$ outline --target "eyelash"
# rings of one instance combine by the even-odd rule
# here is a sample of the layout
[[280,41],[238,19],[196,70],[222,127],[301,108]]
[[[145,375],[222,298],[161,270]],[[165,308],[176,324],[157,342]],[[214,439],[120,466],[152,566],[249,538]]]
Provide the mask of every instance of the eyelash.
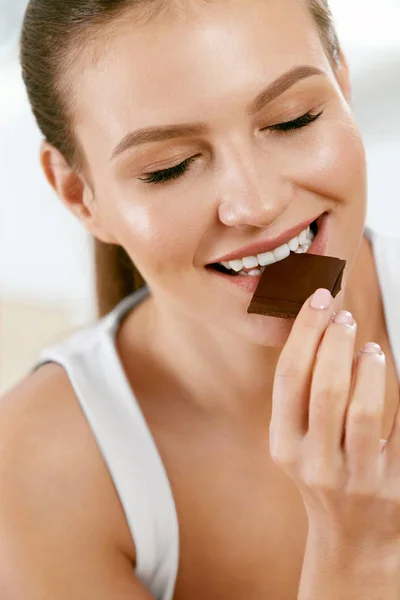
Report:
[[272,126],[265,128],[271,131],[281,131],[285,132],[298,129],[303,128],[309,125],[318,119],[323,113],[322,111],[317,114],[313,114],[310,112],[308,112],[297,119]]
[[[177,179],[181,177],[189,170],[190,166],[198,156],[193,156],[176,166],[172,168],[147,174],[145,178],[138,178],[147,184],[155,185],[165,183],[169,181]],[[267,127],[266,130],[285,133],[306,127],[318,119],[323,113],[322,111],[316,115],[309,112],[294,120]]]

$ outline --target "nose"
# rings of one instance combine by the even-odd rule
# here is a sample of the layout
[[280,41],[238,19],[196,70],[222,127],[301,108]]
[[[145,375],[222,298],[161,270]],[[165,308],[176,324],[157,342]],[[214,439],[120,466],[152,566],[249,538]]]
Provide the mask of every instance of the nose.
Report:
[[245,160],[231,160],[220,180],[218,210],[218,216],[221,223],[229,227],[251,226],[261,228],[265,228],[275,221],[279,215],[283,213],[290,203],[293,196],[293,186],[289,179],[283,175],[283,169],[274,161],[266,166],[265,159],[258,165],[253,161]]

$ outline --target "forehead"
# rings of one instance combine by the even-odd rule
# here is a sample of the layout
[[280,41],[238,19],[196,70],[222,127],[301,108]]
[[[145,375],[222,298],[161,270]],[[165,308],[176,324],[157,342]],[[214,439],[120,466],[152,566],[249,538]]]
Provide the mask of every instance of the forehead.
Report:
[[248,103],[263,86],[294,66],[308,64],[326,68],[327,62],[315,24],[303,0],[219,0],[209,3],[202,3],[189,11],[181,10],[164,18],[161,13],[157,19],[144,24],[136,20],[134,11],[113,25],[111,34],[98,34],[94,41],[97,57],[96,64],[83,56],[80,69],[74,78],[75,111],[77,134],[84,147],[91,142],[95,132],[97,149],[105,144],[110,151],[126,133],[140,127],[187,122],[219,120],[222,114]]

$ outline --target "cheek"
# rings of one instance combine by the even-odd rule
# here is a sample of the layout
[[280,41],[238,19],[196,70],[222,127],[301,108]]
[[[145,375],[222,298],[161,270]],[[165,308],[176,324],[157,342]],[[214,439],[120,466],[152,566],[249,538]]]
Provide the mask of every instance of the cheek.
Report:
[[200,200],[193,191],[187,190],[186,196],[178,189],[179,183],[174,189],[170,188],[167,192],[153,190],[146,199],[134,200],[134,194],[119,195],[119,200],[116,206],[116,216],[119,241],[128,251],[133,261],[136,262],[145,277],[153,275],[162,276],[168,275],[169,271],[178,272],[180,267],[187,267],[193,260],[206,226],[206,216],[202,216],[199,210],[195,210],[196,205],[201,207]]
[[316,134],[310,137],[300,152],[293,157],[291,179],[298,185],[324,197],[346,205],[352,204],[353,209],[355,204],[362,208],[366,200],[366,166],[365,151],[360,132],[352,120],[345,121],[337,119],[325,124],[324,128],[316,128]]

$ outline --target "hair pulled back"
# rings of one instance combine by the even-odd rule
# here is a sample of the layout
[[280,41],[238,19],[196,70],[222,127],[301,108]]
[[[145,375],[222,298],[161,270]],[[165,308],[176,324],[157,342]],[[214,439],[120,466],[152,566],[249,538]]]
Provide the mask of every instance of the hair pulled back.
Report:
[[[23,77],[34,116],[45,139],[59,151],[71,167],[78,171],[83,169],[84,155],[74,135],[74,116],[73,67],[77,62],[83,50],[89,46],[92,39],[105,25],[109,26],[129,9],[137,9],[141,17],[151,18],[172,0],[30,0],[24,18],[20,43],[20,59]],[[95,239],[95,250],[97,301],[99,317],[107,314],[122,299],[143,285],[144,280],[122,247],[105,244]],[[305,0],[316,22],[327,54],[333,64],[339,62],[339,45],[328,0]]]

